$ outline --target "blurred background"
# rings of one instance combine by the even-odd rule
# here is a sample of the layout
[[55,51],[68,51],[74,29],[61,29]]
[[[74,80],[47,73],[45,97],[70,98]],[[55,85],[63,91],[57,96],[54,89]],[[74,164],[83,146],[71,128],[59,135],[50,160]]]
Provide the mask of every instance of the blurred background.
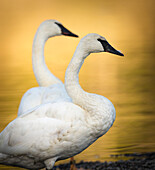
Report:
[[[155,32],[154,26],[155,16],[154,12],[155,0],[132,0],[128,1],[118,0],[86,0],[84,1],[80,0],[76,1],[70,0],[61,1],[53,0],[13,0],[0,0],[0,35],[1,39],[0,44],[0,132],[4,129],[9,122],[16,118],[19,104],[22,96],[28,89],[38,86],[33,73],[31,60],[33,39],[36,31],[41,22],[47,19],[55,19],[61,22],[67,28],[81,37],[79,39],[65,36],[51,38],[47,42],[45,48],[45,57],[46,63],[51,72],[63,81],[66,69],[71,59],[79,40],[88,33],[97,33],[105,37],[113,47],[125,54],[124,58],[109,54],[103,53],[90,55],[85,62],[80,72],[80,83],[83,89],[89,92],[103,95],[112,101],[116,109],[116,120],[113,126],[108,133],[99,139],[85,151],[74,157],[77,162],[81,160],[88,161],[102,161],[115,159],[109,155],[138,152],[148,152],[155,151],[155,55],[155,46],[154,42]],[[0,166],[1,170],[9,167]]]

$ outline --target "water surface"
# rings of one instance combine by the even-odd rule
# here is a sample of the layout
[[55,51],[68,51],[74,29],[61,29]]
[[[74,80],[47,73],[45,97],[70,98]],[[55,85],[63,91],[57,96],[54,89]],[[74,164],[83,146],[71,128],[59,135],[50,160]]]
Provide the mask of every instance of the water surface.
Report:
[[[155,151],[155,96],[155,60],[153,21],[153,1],[148,1],[147,5],[142,0],[140,4],[138,0],[132,1],[128,4],[123,1],[111,1],[102,4],[102,0],[95,4],[90,2],[90,7],[85,14],[82,9],[88,5],[80,3],[81,8],[74,8],[74,12],[77,10],[82,17],[76,17],[76,15],[70,16],[66,9],[64,15],[57,15],[58,11],[47,9],[43,5],[44,17],[40,16],[40,11],[41,7],[37,6],[36,10],[27,7],[31,5],[25,3],[19,5],[24,11],[16,8],[10,4],[5,4],[1,2],[4,8],[0,11],[3,13],[4,9],[9,12],[4,15],[6,20],[10,16],[11,27],[2,19],[2,28],[3,30],[1,46],[3,50],[1,50],[0,75],[0,132],[4,129],[10,121],[16,118],[20,100],[25,91],[32,87],[38,86],[32,71],[31,56],[31,50],[33,38],[36,30],[41,21],[47,18],[51,18],[56,17],[72,27],[75,33],[78,33],[82,36],[89,32],[97,32],[105,36],[109,42],[124,53],[125,57],[118,57],[111,54],[91,54],[86,60],[80,72],[80,83],[83,89],[89,92],[99,94],[104,96],[111,100],[116,109],[116,119],[113,126],[108,133],[99,139],[85,151],[75,157],[77,162],[81,160],[88,161],[102,161],[114,160],[109,155],[138,152],[148,152]],[[73,39],[65,37],[57,37],[48,41],[45,47],[46,62],[50,70],[63,81],[66,68],[79,41],[78,39]],[[34,14],[33,17],[29,17],[28,9]],[[59,13],[64,8],[55,2],[56,5],[60,6]],[[0,166],[0,169],[8,169],[6,166]],[[25,19],[26,23],[21,19],[19,13]],[[50,1],[47,1],[48,6],[51,6]],[[13,168],[9,167],[9,169],[20,169],[21,168]],[[143,19],[140,17],[143,11]],[[111,2],[116,4],[111,6]],[[65,16],[69,17],[68,21]],[[94,9],[94,13],[90,12]],[[105,7],[104,10],[100,7]],[[33,29],[33,22],[35,27]],[[89,22],[93,20],[93,23]]]

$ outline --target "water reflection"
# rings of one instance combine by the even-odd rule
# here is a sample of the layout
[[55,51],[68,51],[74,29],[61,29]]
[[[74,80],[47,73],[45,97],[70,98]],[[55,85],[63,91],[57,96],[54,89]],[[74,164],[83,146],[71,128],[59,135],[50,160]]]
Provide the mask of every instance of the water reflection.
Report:
[[[155,71],[154,44],[153,39],[154,35],[153,14],[154,1],[149,1],[146,3],[137,1],[125,2],[120,0],[107,2],[99,1],[91,1],[90,8],[87,8],[85,3],[81,1],[79,5],[82,9],[78,9],[75,4],[69,4],[67,10],[58,2],[47,0],[45,4],[39,3],[37,5],[35,1],[29,3],[16,1],[13,6],[8,0],[0,1],[1,5],[1,12],[3,14],[1,37],[3,41],[0,42],[2,48],[0,56],[1,61],[0,66],[0,131],[11,121],[16,118],[18,106],[21,98],[26,90],[37,85],[32,69],[31,60],[31,49],[33,37],[37,28],[41,21],[48,18],[56,18],[73,29],[75,33],[77,33],[83,36],[89,32],[96,32],[105,35],[109,42],[125,54],[125,58],[116,57],[110,54],[92,54],[84,64],[80,73],[80,85],[87,91],[103,95],[108,98],[113,102],[116,109],[117,116],[114,125],[107,134],[98,140],[86,150],[74,158],[78,161],[83,160],[87,161],[96,160],[102,160],[100,161],[115,159],[108,156],[110,155],[131,152],[146,152],[155,150],[155,121],[155,117],[154,113],[155,107],[154,103],[155,99]],[[48,41],[45,50],[46,61],[52,72],[62,80],[64,80],[64,73],[79,40],[72,39],[64,37],[57,37]],[[0,166],[0,169],[8,169],[8,167]],[[54,3],[56,8],[52,8],[51,2]],[[5,22],[9,17],[10,25]],[[40,16],[40,8],[43,14],[44,15]],[[81,17],[77,17],[76,10]],[[70,12],[74,13],[70,17]],[[61,45],[61,50],[57,50]],[[13,170],[18,168],[9,168]],[[19,7],[16,6],[18,3]]]

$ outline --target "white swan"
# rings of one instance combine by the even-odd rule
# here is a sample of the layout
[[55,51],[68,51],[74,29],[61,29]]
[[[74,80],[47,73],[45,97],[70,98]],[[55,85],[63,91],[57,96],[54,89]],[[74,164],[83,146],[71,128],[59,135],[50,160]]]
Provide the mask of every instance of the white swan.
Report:
[[54,166],[55,161],[65,159],[73,156],[79,153],[85,149],[100,137],[106,133],[113,124],[115,117],[115,109],[112,103],[105,97],[95,94],[87,93],[80,87],[78,77],[79,71],[85,59],[90,53],[107,51],[122,56],[123,54],[111,47],[104,37],[97,34],[87,34],[80,42],[68,67],[66,72],[65,81],[65,86],[69,95],[72,99],[74,103],[68,102],[64,102],[43,104],[31,112],[28,113],[17,118],[6,127],[0,134],[0,164],[19,166],[29,169],[38,169],[46,167],[49,170]]
[[33,44],[32,55],[33,68],[35,76],[39,85],[42,86],[51,86],[49,87],[39,87],[33,88],[29,90],[23,95],[18,111],[18,116],[25,113],[30,110],[41,104],[49,102],[56,102],[64,100],[67,101],[71,100],[67,94],[65,89],[63,83],[49,71],[45,63],[44,56],[44,49],[45,43],[47,39],[52,37],[62,35],[68,36],[79,37],[65,28],[59,21],[53,20],[45,20],[39,27],[36,33]]

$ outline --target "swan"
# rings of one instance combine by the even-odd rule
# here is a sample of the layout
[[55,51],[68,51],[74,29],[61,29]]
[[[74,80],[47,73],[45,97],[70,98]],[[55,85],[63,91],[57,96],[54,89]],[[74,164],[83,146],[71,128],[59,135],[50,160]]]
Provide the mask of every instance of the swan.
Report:
[[11,165],[22,167],[29,169],[40,169],[45,167],[49,170],[52,169],[56,161],[65,159],[73,156],[81,152],[107,132],[113,124],[115,119],[116,113],[112,102],[103,96],[85,92],[80,86],[78,77],[81,66],[86,58],[90,53],[107,52],[122,56],[124,55],[112,47],[105,38],[95,33],[91,33],[82,38],[66,71],[65,78],[65,87],[69,96],[71,97],[73,102],[64,102],[48,103],[40,105],[36,109],[18,117],[7,126],[0,134],[0,164]]
[[37,87],[29,89],[23,96],[20,103],[18,111],[18,116],[25,113],[30,110],[34,109],[35,108],[39,105],[44,103],[51,102],[62,101],[63,98],[66,102],[71,100],[69,96],[67,94],[63,83],[49,71],[45,63],[44,56],[44,49],[45,43],[48,39],[49,38],[56,36],[63,35],[67,36],[78,37],[76,34],[74,34],[65,28],[59,21],[55,20],[47,20],[43,22],[42,22],[37,31],[34,39],[32,52],[32,56],[33,70],[39,86],[45,86],[43,87]]

